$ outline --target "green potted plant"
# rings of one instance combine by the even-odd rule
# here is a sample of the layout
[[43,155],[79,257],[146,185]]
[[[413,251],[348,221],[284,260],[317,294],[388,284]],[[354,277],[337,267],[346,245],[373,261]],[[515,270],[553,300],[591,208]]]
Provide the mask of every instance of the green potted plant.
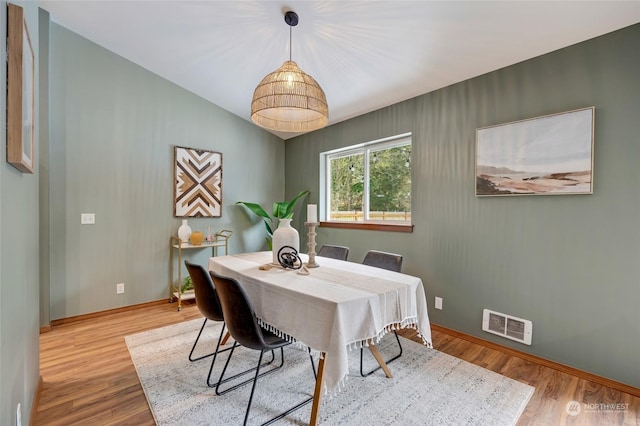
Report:
[[193,288],[193,284],[192,279],[190,276],[188,276],[184,278],[182,288],[181,286],[180,292],[183,294],[187,291]]
[[259,204],[255,203],[240,201],[236,202],[235,204],[243,205],[263,220],[268,234],[265,238],[267,245],[270,250],[272,249],[272,239],[273,233],[277,227],[280,219],[289,219],[293,217],[293,210],[296,203],[299,199],[309,194],[309,191],[300,191],[291,201],[282,201],[273,203],[273,212],[270,216]]

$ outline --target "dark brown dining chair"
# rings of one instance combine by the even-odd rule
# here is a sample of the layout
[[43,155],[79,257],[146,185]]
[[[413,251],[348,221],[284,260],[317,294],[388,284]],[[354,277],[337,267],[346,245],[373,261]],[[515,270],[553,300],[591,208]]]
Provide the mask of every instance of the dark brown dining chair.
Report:
[[375,250],[370,250],[366,254],[362,263],[364,264],[397,272],[401,272],[403,260],[403,256],[398,254],[391,253]]
[[[222,311],[214,285],[207,271],[201,265],[195,264],[185,260],[185,265],[192,280],[195,296],[196,304],[199,310],[204,317],[204,321],[190,352],[188,357],[191,362],[197,361],[210,356],[214,356],[218,350],[220,344],[225,345],[228,334],[224,336],[225,326]],[[215,353],[214,352],[194,358],[193,354],[205,327],[209,320],[223,323]]]
[[[396,272],[401,272],[403,260],[403,256],[398,254],[385,252],[376,250],[370,250],[366,254],[362,263],[366,265],[372,266],[385,269]],[[398,335],[395,329],[393,330],[399,349],[398,353],[385,362],[387,364],[399,358],[402,354],[403,349]],[[363,359],[364,349],[362,347],[360,357],[360,373],[363,377],[371,374],[382,367],[379,366],[365,373],[363,370]]]
[[[219,386],[227,381],[224,376],[234,350],[237,346],[243,346],[247,348],[260,351],[258,362],[245,414],[243,425],[246,425],[250,411],[256,385],[258,378],[274,371],[275,367],[264,373],[260,374],[261,363],[265,351],[271,351],[279,349],[282,362],[284,362],[284,353],[283,348],[291,343],[259,325],[253,306],[246,293],[237,280],[231,278],[223,277],[211,272],[212,277],[215,283],[228,329],[235,341],[216,387],[216,394],[221,395],[244,385],[246,381],[221,391]],[[283,413],[262,424],[264,425],[271,424],[309,403],[313,400],[313,395]],[[317,376],[314,362],[309,348],[309,355],[315,379]]]
[[317,254],[318,256],[342,260],[346,261],[348,257],[349,252],[349,248],[344,246],[330,245],[323,245],[319,250]]
[[[207,378],[207,386],[212,387],[217,384],[211,382],[211,376],[218,354],[223,352],[230,351],[231,347],[220,349],[220,345],[225,345],[230,335],[229,331],[225,334],[226,325],[224,321],[223,313],[214,283],[210,274],[203,266],[185,260],[185,265],[189,274],[192,279],[195,296],[196,305],[204,317],[204,321],[190,352],[188,357],[191,362],[197,361],[208,357],[213,356]],[[193,354],[208,320],[222,322],[222,327],[216,345],[215,351],[211,353],[194,358]],[[249,369],[233,377],[236,377],[253,371],[255,369]],[[275,355],[272,353],[271,361],[269,363],[273,362]]]
[[[224,352],[232,349],[230,348],[220,350],[220,346],[225,344],[229,338],[230,334],[225,332],[225,327],[224,318],[216,290],[210,275],[202,266],[185,260],[184,263],[193,283],[193,291],[195,294],[197,308],[204,317],[204,321],[189,354],[189,361],[196,361],[213,356],[207,377],[207,386],[216,385],[211,383],[211,374],[219,352]],[[203,330],[209,320],[214,321],[222,322],[222,328],[216,344],[216,349],[211,353],[194,358],[193,355]]]

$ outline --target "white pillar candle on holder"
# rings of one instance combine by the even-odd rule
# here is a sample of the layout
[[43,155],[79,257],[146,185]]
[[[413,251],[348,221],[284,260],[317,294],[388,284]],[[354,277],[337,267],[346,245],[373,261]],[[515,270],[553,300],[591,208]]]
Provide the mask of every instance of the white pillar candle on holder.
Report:
[[313,204],[308,204],[307,207],[307,222],[313,223],[318,222],[317,217],[317,205]]

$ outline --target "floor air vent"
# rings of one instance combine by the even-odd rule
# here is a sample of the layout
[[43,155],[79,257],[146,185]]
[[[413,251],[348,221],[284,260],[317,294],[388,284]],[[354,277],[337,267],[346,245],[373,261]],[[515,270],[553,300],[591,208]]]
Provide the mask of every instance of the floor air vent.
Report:
[[483,319],[482,330],[491,333],[529,345],[531,345],[532,335],[532,322],[530,321],[486,309],[483,309]]

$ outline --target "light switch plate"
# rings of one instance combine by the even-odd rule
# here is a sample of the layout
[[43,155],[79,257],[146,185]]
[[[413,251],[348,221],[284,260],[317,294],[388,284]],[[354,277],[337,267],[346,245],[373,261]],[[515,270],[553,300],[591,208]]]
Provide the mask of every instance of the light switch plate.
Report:
[[441,297],[435,297],[435,308],[441,310],[444,308],[442,306],[443,300]]
[[95,224],[95,214],[91,213],[82,213],[81,216],[81,224]]

